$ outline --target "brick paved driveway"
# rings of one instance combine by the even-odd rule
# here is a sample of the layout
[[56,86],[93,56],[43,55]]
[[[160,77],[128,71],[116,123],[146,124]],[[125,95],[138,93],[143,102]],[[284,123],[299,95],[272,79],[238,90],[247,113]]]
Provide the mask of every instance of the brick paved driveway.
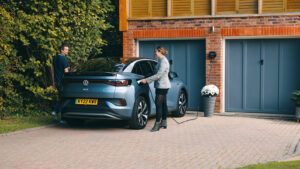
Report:
[[[179,125],[169,117],[167,130],[162,129],[158,132],[149,132],[155,120],[151,119],[144,130],[131,130],[117,123],[109,124],[100,124],[91,123],[80,128],[70,128],[66,126],[60,125],[48,127],[0,136],[0,169],[86,169],[113,168],[120,169],[139,168],[151,168],[155,169],[160,168],[176,168],[180,169],[185,168],[234,168],[250,164],[263,163],[269,161],[278,161],[300,153],[300,145],[298,146],[300,135],[300,124],[292,120],[257,118],[253,116],[249,117],[240,114],[232,116],[230,114],[216,115],[210,118],[200,117],[196,120],[190,121]],[[186,116],[176,120],[181,121],[193,118],[196,114],[187,114]]]

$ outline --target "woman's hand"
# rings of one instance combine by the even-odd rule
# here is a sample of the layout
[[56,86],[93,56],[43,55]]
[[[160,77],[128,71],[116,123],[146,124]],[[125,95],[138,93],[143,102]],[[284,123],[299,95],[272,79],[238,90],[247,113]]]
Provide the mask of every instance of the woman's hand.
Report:
[[144,85],[145,84],[147,83],[146,79],[142,79],[141,81]]

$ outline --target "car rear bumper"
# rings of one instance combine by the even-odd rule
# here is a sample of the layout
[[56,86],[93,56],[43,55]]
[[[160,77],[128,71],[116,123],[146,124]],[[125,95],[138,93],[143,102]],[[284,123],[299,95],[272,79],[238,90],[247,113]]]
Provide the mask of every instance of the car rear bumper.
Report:
[[67,98],[69,99],[63,99],[61,108],[62,118],[69,118],[90,119],[100,119],[121,120],[128,120],[131,118],[132,114],[132,107],[131,105],[127,105],[123,106],[113,104],[109,99],[99,99],[99,101],[98,105],[79,105],[75,104],[75,99],[71,98]]
[[89,119],[108,119],[117,120],[121,120],[123,119],[118,116],[110,113],[111,112],[103,113],[102,113],[97,112],[93,113],[77,112],[67,112],[63,113],[63,118],[72,118]]

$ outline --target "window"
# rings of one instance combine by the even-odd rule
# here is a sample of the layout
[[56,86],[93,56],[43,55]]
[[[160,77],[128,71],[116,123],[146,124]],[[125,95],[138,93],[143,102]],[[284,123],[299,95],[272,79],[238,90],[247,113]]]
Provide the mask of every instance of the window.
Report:
[[194,0],[194,15],[210,15],[211,13],[211,1],[209,0]]
[[284,5],[283,0],[263,0],[263,13],[276,13],[283,12],[284,10]]
[[133,73],[140,75],[143,75],[142,70],[141,72],[140,62],[137,62],[134,66],[132,70],[132,74]]
[[287,6],[286,4],[287,8],[287,11],[290,12],[300,12],[300,1],[298,0],[287,0]]
[[157,73],[155,71],[155,70],[157,63],[158,62],[153,61],[149,61],[149,62],[151,65],[152,71],[153,69],[153,74]]
[[96,59],[91,59],[80,65],[77,69],[77,73],[86,72],[117,72],[121,70],[124,66],[124,64],[120,64],[119,58],[94,58]]
[[141,63],[140,61],[140,65],[142,69],[143,74],[145,77],[149,77],[153,75],[154,74],[154,70],[153,72],[151,65],[148,61],[142,61]]
[[258,0],[239,0],[238,11],[239,14],[257,14],[258,12]]
[[167,16],[167,0],[132,0],[130,1],[131,3],[131,16],[134,17],[162,17]]
[[216,0],[216,14],[257,14],[258,12],[258,0]]
[[203,15],[210,15],[211,11],[211,0],[172,0],[172,16],[186,16]]
[[[258,8],[259,0],[215,0],[215,5],[216,6],[212,7],[211,0],[130,0],[130,17],[136,18],[143,17],[165,17],[169,16],[173,17],[182,16],[192,16],[211,15],[211,9],[215,8],[215,15],[238,14],[259,14]],[[300,12],[300,0],[262,0],[262,13],[271,13],[294,12]]]
[[273,13],[290,12],[300,12],[300,1],[298,0],[263,0],[263,7],[262,12],[265,13]]

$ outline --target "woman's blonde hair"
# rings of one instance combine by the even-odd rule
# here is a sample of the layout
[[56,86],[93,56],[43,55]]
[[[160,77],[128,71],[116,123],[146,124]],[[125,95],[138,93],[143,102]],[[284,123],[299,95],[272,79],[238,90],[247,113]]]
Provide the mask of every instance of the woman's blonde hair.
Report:
[[167,55],[168,53],[168,52],[164,47],[160,46],[159,46],[155,49],[163,55]]

